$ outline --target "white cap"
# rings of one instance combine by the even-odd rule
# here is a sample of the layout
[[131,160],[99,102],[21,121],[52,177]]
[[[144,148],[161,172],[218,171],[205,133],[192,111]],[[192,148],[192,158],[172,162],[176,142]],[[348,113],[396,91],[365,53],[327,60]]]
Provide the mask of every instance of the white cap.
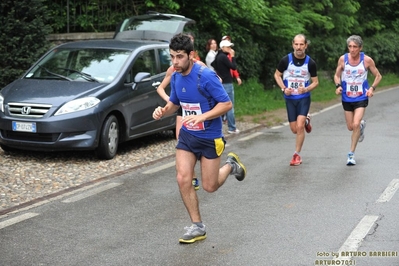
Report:
[[219,47],[227,47],[234,46],[234,44],[227,40],[222,40],[220,43]]

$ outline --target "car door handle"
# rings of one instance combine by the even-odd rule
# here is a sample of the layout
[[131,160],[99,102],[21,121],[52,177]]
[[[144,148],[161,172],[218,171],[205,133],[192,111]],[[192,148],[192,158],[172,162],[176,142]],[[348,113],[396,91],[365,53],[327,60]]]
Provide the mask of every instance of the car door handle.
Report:
[[161,82],[157,81],[159,82],[154,82],[153,81],[152,86],[156,88],[161,84]]

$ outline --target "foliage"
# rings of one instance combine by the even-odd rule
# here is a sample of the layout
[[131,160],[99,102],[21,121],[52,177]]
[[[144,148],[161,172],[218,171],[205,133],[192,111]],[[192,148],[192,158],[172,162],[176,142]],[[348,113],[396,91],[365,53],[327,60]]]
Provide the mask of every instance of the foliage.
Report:
[[145,13],[150,10],[155,10],[159,12],[172,13],[178,12],[180,5],[176,2],[172,0],[160,0],[156,1],[150,0],[133,1],[121,0],[97,0],[93,1],[89,0],[68,0],[70,1],[60,0],[52,1],[46,0],[47,3],[52,13],[52,18],[49,22],[55,33],[70,32],[97,32],[114,31],[117,25],[126,18],[136,15],[140,15]]
[[[125,18],[151,11],[180,14],[195,20],[196,24],[193,30],[196,36],[195,46],[203,60],[206,55],[205,44],[210,37],[219,41],[224,34],[232,36],[239,71],[243,80],[256,79],[268,88],[274,84],[273,74],[280,59],[292,50],[291,41],[296,34],[303,32],[311,42],[306,52],[316,61],[318,69],[333,72],[339,56],[346,52],[346,39],[353,34],[361,35],[364,40],[364,51],[372,57],[379,68],[398,72],[399,46],[395,45],[398,41],[399,31],[399,0],[323,0],[319,1],[305,0],[204,0],[200,2],[187,0],[39,0],[29,1],[25,0],[15,3],[10,0],[4,0],[1,4],[3,13],[2,20],[5,20],[2,38],[13,39],[16,34],[12,25],[12,14],[5,11],[5,8],[19,6],[18,10],[22,10],[28,14],[27,21],[34,20],[29,14],[36,5],[38,13],[47,11],[35,19],[35,23],[40,20],[45,22],[41,28],[35,27],[39,35],[49,31],[45,25],[50,25],[54,33],[79,32],[95,32],[114,31],[117,25]],[[19,52],[12,40],[7,50],[14,58],[20,57]],[[46,45],[34,43],[39,49],[24,51],[35,51],[28,56],[36,59]],[[15,28],[25,21],[18,18],[22,13],[18,12]],[[30,36],[29,32],[23,31],[16,36]],[[10,74],[14,67],[9,67]]]
[[370,38],[365,38],[365,43],[363,49],[367,54],[373,58],[377,65],[380,69],[397,73],[399,73],[399,51],[398,49],[399,37],[397,33],[389,32],[382,32],[377,34]]
[[0,56],[2,59],[0,63],[1,74],[0,77],[0,86],[2,87],[14,80],[30,67],[31,64],[40,56],[46,52],[48,48],[48,43],[45,37],[51,32],[51,28],[46,24],[49,14],[47,8],[44,4],[44,0],[22,0],[18,1],[8,0],[2,0],[0,4],[1,10],[0,22],[2,26],[0,29]]
[[281,90],[275,88],[274,90],[265,90],[263,85],[259,83],[256,79],[252,78],[239,86],[235,84],[234,88],[235,98],[235,115],[238,117],[246,115],[253,115],[263,113],[269,111],[275,110],[284,107],[285,103],[284,99],[282,95]]

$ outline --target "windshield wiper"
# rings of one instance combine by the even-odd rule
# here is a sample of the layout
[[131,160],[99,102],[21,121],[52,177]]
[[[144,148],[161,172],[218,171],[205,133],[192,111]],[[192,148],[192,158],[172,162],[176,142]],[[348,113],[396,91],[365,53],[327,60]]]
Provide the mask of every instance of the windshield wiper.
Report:
[[68,68],[58,68],[61,69],[72,72],[80,74],[81,77],[88,81],[95,82],[99,82],[98,80],[93,77],[89,74],[76,70]]
[[72,79],[62,75],[55,73],[54,73],[50,71],[46,68],[40,65],[39,66],[39,67],[45,70],[48,74],[59,77],[60,78],[70,81],[72,81]]

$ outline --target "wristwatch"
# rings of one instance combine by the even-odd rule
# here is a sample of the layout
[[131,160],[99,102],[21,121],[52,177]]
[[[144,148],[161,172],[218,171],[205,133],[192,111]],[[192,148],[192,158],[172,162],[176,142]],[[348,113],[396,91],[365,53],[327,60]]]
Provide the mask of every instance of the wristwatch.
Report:
[[376,88],[375,86],[374,86],[370,86],[371,89],[372,87],[375,92]]
[[341,87],[341,84],[337,83],[336,85],[336,89],[337,88]]

